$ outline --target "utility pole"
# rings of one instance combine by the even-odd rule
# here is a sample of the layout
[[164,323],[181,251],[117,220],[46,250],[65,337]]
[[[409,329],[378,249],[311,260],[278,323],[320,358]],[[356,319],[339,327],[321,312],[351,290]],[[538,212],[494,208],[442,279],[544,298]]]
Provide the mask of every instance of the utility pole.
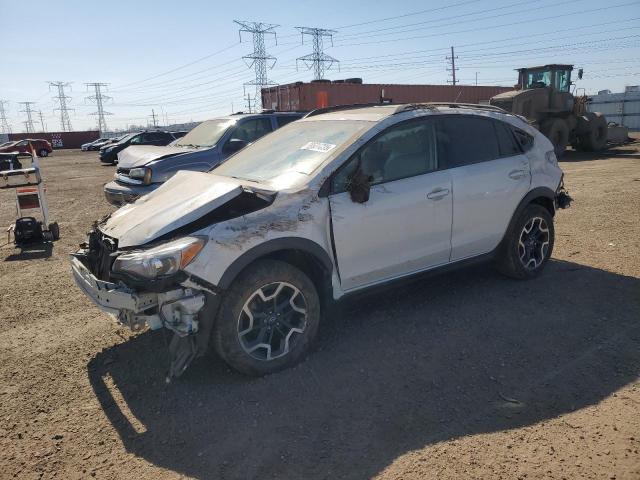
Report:
[[112,115],[112,113],[104,111],[103,106],[104,101],[109,101],[112,97],[104,95],[101,89],[108,86],[106,83],[99,83],[97,82],[93,83],[86,83],[87,91],[90,87],[94,89],[94,95],[86,97],[85,100],[88,100],[97,105],[97,112],[94,112],[89,115],[98,115],[98,129],[101,136],[107,131],[107,127],[105,119],[105,115]]
[[0,133],[7,134],[12,133],[12,129],[8,123],[4,106],[6,104],[8,104],[8,102],[4,100],[0,100]]
[[74,110],[67,107],[67,100],[71,100],[71,97],[66,96],[65,91],[64,92],[65,87],[70,87],[70,83],[61,82],[60,80],[56,82],[49,82],[49,88],[54,87],[58,89],[58,95],[52,98],[58,101],[59,107],[54,109],[60,111],[61,130],[65,132],[68,131],[72,131],[72,127],[70,121],[68,110]]
[[475,84],[477,87],[478,83],[478,72],[475,72]]
[[42,133],[46,132],[46,129],[45,124],[43,119],[43,115],[41,110],[39,110],[38,113],[39,116],[42,129]]
[[35,133],[35,127],[34,129],[32,114],[33,112],[31,108],[32,105],[35,105],[35,102],[19,102],[20,105],[24,105],[24,110],[19,111],[27,115],[27,120],[23,123],[26,129],[26,133]]
[[251,98],[249,93],[246,94],[247,98],[248,113],[252,113],[251,106]]
[[296,68],[298,60],[304,62],[308,69],[314,68],[314,79],[323,79],[325,71],[331,68],[334,63],[339,63],[338,60],[324,53],[323,48],[323,41],[325,36],[330,39],[333,47],[333,34],[338,32],[334,30],[308,27],[295,27],[301,32],[303,45],[305,35],[311,35],[313,46],[313,53],[300,57],[296,59]]
[[456,72],[458,69],[455,65],[455,61],[458,57],[455,56],[454,52],[454,48],[452,45],[451,50],[451,57],[447,57],[445,58],[451,62],[451,68],[448,68],[447,71],[450,71],[452,75],[452,79],[451,81],[447,80],[448,84],[450,82],[451,84],[455,86],[457,82],[456,81]]
[[155,111],[156,110],[152,109],[152,115],[151,115],[154,128],[157,128],[157,123]]
[[264,87],[276,84],[269,81],[267,75],[267,69],[273,68],[276,62],[276,58],[267,54],[264,41],[265,34],[273,34],[277,45],[277,37],[274,29],[280,25],[273,24],[267,24],[260,22],[251,22],[235,20],[233,21],[240,26],[239,33],[241,43],[242,41],[242,32],[251,33],[252,35],[254,50],[251,54],[242,57],[249,68],[254,68],[255,72],[255,80],[245,83],[245,86],[255,86],[254,105],[262,105],[261,91]]

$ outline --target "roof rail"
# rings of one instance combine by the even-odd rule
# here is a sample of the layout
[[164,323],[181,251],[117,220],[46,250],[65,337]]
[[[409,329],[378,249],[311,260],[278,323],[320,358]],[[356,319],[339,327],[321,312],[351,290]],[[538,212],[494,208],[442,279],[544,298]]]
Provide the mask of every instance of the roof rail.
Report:
[[338,111],[354,109],[376,106],[384,106],[388,104],[374,103],[364,103],[362,104],[355,104],[341,105],[329,107],[315,109],[306,114],[303,118],[306,118],[317,115],[327,113]]
[[437,107],[462,108],[492,111],[503,113],[510,113],[499,107],[492,105],[487,105],[466,103],[446,102],[427,102],[425,103],[402,105],[398,107],[394,113],[395,114],[418,109],[437,109]]

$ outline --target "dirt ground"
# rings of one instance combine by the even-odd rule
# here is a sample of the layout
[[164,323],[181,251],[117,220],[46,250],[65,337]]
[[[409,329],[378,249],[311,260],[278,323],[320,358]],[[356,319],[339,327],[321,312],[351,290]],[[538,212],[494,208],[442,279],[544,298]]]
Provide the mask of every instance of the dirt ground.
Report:
[[[102,185],[113,177],[114,168],[101,166],[95,152],[61,151],[42,161],[52,217],[60,223],[61,239],[50,249],[20,252],[0,237],[0,478],[209,479],[285,478],[290,479],[376,478],[385,479],[547,478],[640,479],[640,142],[597,155],[570,152],[561,163],[575,205],[557,214],[554,257],[541,277],[528,283],[508,280],[485,265],[429,278],[382,293],[350,299],[338,317],[325,319],[315,351],[301,365],[273,376],[254,380],[232,372],[213,356],[199,360],[174,384],[164,385],[167,360],[162,332],[131,333],[111,322],[78,291],[70,275],[67,253],[77,248],[91,222],[111,210],[102,197]],[[13,192],[0,191],[0,225],[7,225],[14,219]]]

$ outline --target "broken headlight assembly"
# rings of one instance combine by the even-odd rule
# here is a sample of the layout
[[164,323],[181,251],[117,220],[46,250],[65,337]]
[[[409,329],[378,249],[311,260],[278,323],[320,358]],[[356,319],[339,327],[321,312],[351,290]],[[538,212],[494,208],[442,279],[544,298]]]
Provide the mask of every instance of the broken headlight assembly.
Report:
[[192,262],[205,245],[207,239],[203,237],[186,237],[143,251],[136,251],[119,255],[114,262],[112,269],[114,273],[125,273],[148,279],[152,279],[172,275],[183,269]]
[[147,185],[151,183],[152,171],[149,167],[140,167],[138,168],[133,168],[128,172],[129,177],[134,179],[141,180],[143,184]]

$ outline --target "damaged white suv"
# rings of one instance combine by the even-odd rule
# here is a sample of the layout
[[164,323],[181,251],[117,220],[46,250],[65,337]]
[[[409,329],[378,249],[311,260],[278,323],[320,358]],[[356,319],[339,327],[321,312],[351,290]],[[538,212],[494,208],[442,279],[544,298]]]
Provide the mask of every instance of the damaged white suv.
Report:
[[182,171],[152,193],[120,209],[97,224],[80,250],[71,256],[72,268],[77,285],[101,308],[132,328],[167,328],[175,332],[170,346],[172,362],[169,378],[180,375],[194,358],[203,354],[211,340],[218,354],[232,367],[247,374],[262,375],[298,363],[313,341],[327,305],[347,294],[426,271],[487,257],[494,259],[503,273],[523,279],[538,275],[553,252],[554,237],[553,217],[556,207],[567,207],[569,202],[551,142],[520,118],[494,107],[456,104],[420,104],[340,108],[320,110],[255,142],[209,173]]

